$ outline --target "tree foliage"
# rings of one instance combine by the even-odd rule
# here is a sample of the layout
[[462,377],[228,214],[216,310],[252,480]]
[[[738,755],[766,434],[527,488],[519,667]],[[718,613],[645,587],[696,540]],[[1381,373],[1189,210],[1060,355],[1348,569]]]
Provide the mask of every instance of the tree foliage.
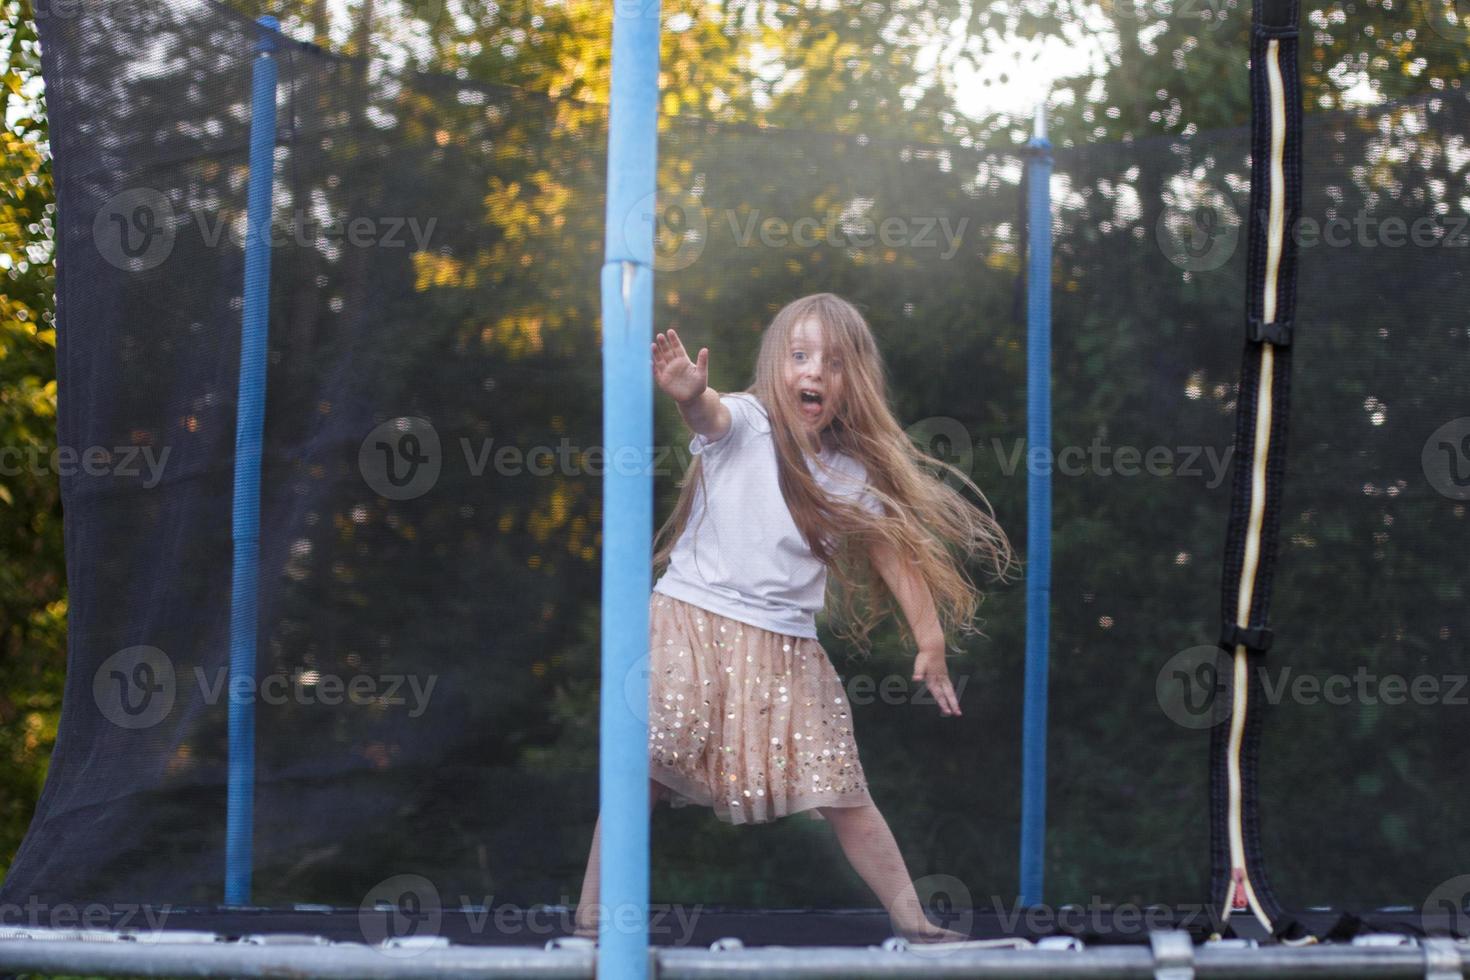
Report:
[[4,53],[0,83],[0,137],[5,150],[0,172],[0,446],[5,454],[0,469],[0,860],[7,862],[27,825],[42,782],[58,719],[64,670],[66,604],[59,486],[52,464],[55,443],[56,398],[52,220],[54,204],[50,162],[46,152],[47,125],[37,97],[39,60],[29,0],[0,4],[0,47]]

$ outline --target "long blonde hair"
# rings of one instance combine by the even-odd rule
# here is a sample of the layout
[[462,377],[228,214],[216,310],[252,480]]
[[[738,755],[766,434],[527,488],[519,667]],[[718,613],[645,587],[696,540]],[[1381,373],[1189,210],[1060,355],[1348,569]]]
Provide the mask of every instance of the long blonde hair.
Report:
[[[828,566],[828,606],[833,632],[864,650],[873,627],[896,607],[896,600],[868,558],[868,547],[882,540],[892,545],[901,560],[915,567],[931,595],[946,639],[953,631],[983,635],[973,621],[983,595],[967,574],[967,565],[978,556],[997,580],[1004,580],[1013,553],[985,495],[961,470],[921,452],[898,423],[889,405],[886,369],[867,321],[851,303],[831,293],[818,293],[791,302],[780,311],[763,334],[753,381],[745,391],[758,399],[769,414],[782,494],[796,525],[816,558]],[[825,494],[805,463],[803,425],[798,405],[782,375],[796,326],[813,317],[822,325],[825,358],[842,363],[841,402],[827,431],[833,447],[866,466],[869,489],[883,505],[883,516]],[[654,570],[664,566],[690,518],[696,486],[703,487],[702,459],[697,455],[683,481],[675,508],[654,539]],[[943,480],[926,471],[925,465],[950,471],[979,499],[978,507]]]

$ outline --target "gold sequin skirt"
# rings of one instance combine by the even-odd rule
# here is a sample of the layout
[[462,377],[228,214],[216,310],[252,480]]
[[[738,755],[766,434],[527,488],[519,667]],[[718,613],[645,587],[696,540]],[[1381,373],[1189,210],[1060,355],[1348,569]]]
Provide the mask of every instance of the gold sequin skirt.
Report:
[[655,592],[650,599],[649,719],[650,773],[672,806],[698,805],[711,807],[718,818],[732,824],[761,823],[803,811],[821,820],[817,807],[861,806],[872,802],[855,743],[850,705],[837,673],[818,640],[783,635],[707,611],[686,601]]

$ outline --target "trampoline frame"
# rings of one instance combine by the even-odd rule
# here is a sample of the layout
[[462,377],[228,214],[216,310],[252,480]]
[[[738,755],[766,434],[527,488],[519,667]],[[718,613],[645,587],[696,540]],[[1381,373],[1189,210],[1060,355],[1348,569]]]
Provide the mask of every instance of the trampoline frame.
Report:
[[[834,977],[857,980],[946,977],[987,978],[1153,978],[1159,980],[1253,977],[1341,977],[1463,980],[1470,942],[1389,934],[1364,934],[1349,944],[1261,945],[1246,939],[1211,940],[1197,947],[1187,931],[1162,930],[1149,933],[1147,944],[1089,947],[1074,939],[1057,936],[1031,945],[1024,940],[986,941],[942,947],[912,946],[900,939],[865,948],[745,947],[738,939],[722,939],[704,948],[646,948],[640,966],[661,980],[705,980],[710,977],[759,975],[767,980],[815,980]],[[544,949],[453,946],[443,937],[386,941],[377,947],[354,943],[333,943],[319,936],[282,934],[243,936],[231,941],[209,933],[157,933],[134,936],[113,931],[0,929],[0,965],[17,970],[87,974],[108,973],[158,977],[256,977],[307,976],[347,980],[511,977],[541,980],[591,980],[609,977],[591,940],[551,940]]]
[[[600,904],[621,914],[603,916],[598,943],[555,937],[544,948],[460,945],[443,935],[390,939],[374,945],[288,931],[242,935],[189,927],[154,930],[0,927],[0,969],[158,976],[485,977],[693,978],[757,972],[771,979],[837,976],[856,978],[943,976],[1156,977],[1318,976],[1464,978],[1470,940],[1391,933],[1358,934],[1348,942],[1292,942],[1264,876],[1255,823],[1254,772],[1241,770],[1242,743],[1259,736],[1260,714],[1242,680],[1245,665],[1269,648],[1267,617],[1280,484],[1266,487],[1267,455],[1283,451],[1285,392],[1273,415],[1239,416],[1237,458],[1256,461],[1237,470],[1236,513],[1243,495],[1249,520],[1229,530],[1229,545],[1259,563],[1232,583],[1228,558],[1223,646],[1236,658],[1236,710],[1228,747],[1212,748],[1216,795],[1214,896],[1224,921],[1235,911],[1237,929],[1259,921],[1262,938],[1211,938],[1198,946],[1188,930],[1158,930],[1131,944],[1088,945],[1072,935],[917,947],[893,938],[879,946],[746,948],[739,939],[721,938],[706,948],[649,946],[649,832],[645,786],[649,775],[646,722],[630,705],[647,698],[646,647],[653,521],[653,384],[647,364],[653,329],[660,11],[658,0],[614,3],[604,254],[601,272],[604,444],[610,458],[637,460],[640,465],[609,467],[604,484],[599,781],[604,846]],[[1299,198],[1300,162],[1290,160],[1301,121],[1295,62],[1297,0],[1254,0],[1252,86],[1255,135],[1272,147],[1270,181],[1252,175],[1252,247],[1270,256],[1248,276],[1246,369],[1241,391],[1270,406],[1272,380],[1288,369],[1295,268],[1287,228]],[[259,231],[269,223],[280,25],[262,16],[253,73],[249,199],[232,535],[231,676],[253,675],[261,451],[268,327],[269,243]],[[1038,905],[1043,896],[1051,511],[1050,470],[1040,467],[1029,479],[1020,904]],[[1051,149],[1040,108],[1027,159],[1028,436],[1030,445],[1050,445]],[[229,796],[224,910],[243,913],[250,909],[254,718],[251,703],[230,701]],[[1270,228],[1255,227],[1262,210],[1271,213]],[[1223,784],[1228,812],[1219,812]]]

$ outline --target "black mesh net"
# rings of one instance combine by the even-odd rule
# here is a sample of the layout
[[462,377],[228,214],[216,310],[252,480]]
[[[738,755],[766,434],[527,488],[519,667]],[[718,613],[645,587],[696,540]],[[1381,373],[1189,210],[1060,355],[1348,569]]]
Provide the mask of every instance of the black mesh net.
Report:
[[[601,434],[598,273],[603,249],[604,107],[337,57],[294,44],[281,48],[261,514],[253,903],[357,906],[386,877],[421,874],[447,902],[574,903],[596,810]],[[1023,151],[916,143],[671,117],[662,120],[656,324],[711,350],[714,387],[744,388],[763,326],[786,299],[832,290],[865,309],[890,368],[896,414],[928,448],[969,470],[1023,550],[1028,467],[1055,469],[1047,901],[1192,903],[1208,899],[1208,706],[1192,683],[1215,640],[1242,328],[1249,142],[1246,128],[1058,149],[1054,176],[1054,444],[1044,458],[1026,445]],[[224,883],[232,496],[253,51],[262,32],[249,20],[203,0],[95,9],[42,22],[60,212],[60,443],[99,463],[64,476],[71,649],[61,733],[34,825],[4,885],[5,900],[218,904]],[[1268,673],[1277,692],[1260,757],[1265,848],[1274,882],[1289,907],[1421,903],[1470,862],[1455,816],[1463,806],[1467,614],[1464,553],[1470,464],[1466,100],[1457,84],[1438,95],[1308,116],[1291,451]],[[915,875],[957,878],[978,908],[1015,902],[1025,579],[991,590],[984,631],[951,667],[966,713],[946,719],[914,692],[899,628],[891,623],[863,661],[828,643],[849,690],[864,770]],[[654,815],[654,899],[770,908],[874,904],[824,825],[802,819],[734,829],[693,808]],[[660,401],[657,517],[666,515],[688,460],[683,423]]]

